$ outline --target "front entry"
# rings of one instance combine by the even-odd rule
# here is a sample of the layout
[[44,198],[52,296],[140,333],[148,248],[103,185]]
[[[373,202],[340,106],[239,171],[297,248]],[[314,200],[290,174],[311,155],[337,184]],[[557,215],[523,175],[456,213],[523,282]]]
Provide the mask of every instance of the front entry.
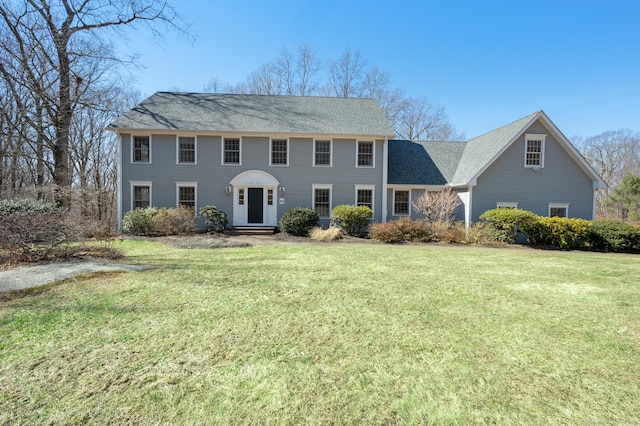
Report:
[[233,226],[277,226],[277,216],[278,210],[276,201],[283,202],[284,198],[276,199],[276,195],[280,187],[280,183],[273,176],[266,172],[258,170],[249,170],[239,174],[232,179],[229,184],[232,187],[227,190],[233,197]]
[[262,224],[264,220],[263,213],[263,188],[248,188],[248,223],[253,224]]

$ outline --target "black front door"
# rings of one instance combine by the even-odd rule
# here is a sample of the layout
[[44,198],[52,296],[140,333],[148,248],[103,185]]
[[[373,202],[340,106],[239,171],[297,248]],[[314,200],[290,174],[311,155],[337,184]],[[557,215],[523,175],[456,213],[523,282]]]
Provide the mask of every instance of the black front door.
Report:
[[248,223],[263,223],[263,188],[248,188]]

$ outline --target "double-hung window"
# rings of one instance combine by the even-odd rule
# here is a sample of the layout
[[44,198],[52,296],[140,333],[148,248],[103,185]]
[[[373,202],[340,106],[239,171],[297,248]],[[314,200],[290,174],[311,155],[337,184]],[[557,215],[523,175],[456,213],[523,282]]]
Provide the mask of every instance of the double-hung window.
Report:
[[271,139],[270,152],[270,165],[275,166],[288,166],[288,146],[289,142],[288,139]]
[[150,136],[146,135],[132,135],[132,162],[137,163],[151,163],[151,140]]
[[190,209],[194,212],[196,211],[197,191],[197,182],[176,182],[177,194],[177,198],[176,203],[178,207],[182,207]]
[[525,167],[538,169],[544,167],[544,155],[546,134],[525,134]]
[[374,208],[374,186],[368,185],[356,185],[356,198],[355,202],[356,206],[364,206],[369,207],[372,211]]
[[314,209],[318,215],[322,218],[326,218],[330,217],[331,207],[331,193],[332,185],[313,185],[313,202]]
[[151,190],[152,186],[151,182],[141,181],[130,181],[131,189],[131,209],[143,208],[143,209],[151,206]]
[[374,167],[374,141],[357,141],[357,167]]
[[177,139],[177,164],[196,164],[196,137],[178,136]]
[[314,166],[321,167],[330,167],[332,164],[332,157],[331,153],[332,149],[332,144],[331,140],[314,140]]
[[241,138],[223,138],[223,144],[222,163],[226,165],[241,165]]
[[394,190],[393,197],[394,195],[394,216],[406,216],[410,215],[410,190]]

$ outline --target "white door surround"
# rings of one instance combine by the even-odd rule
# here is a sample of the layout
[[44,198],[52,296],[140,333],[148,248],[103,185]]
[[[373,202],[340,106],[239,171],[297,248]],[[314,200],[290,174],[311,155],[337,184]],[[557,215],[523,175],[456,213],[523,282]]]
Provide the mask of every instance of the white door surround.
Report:
[[[250,170],[241,173],[234,177],[230,183],[233,189],[233,215],[232,226],[277,226],[277,193],[279,185],[279,181],[270,174],[260,170]],[[261,223],[257,223],[254,218],[249,224],[249,188],[262,188],[262,213],[263,219]]]

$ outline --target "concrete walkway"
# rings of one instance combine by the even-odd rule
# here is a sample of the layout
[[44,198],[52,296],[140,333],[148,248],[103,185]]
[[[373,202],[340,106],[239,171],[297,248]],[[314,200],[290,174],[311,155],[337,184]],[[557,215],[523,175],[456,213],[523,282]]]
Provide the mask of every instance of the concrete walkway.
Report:
[[52,282],[69,278],[75,276],[94,272],[107,271],[138,271],[150,268],[146,266],[129,265],[110,263],[104,263],[93,261],[81,261],[60,262],[56,262],[32,266],[27,266],[11,269],[4,271],[0,271],[0,292],[4,292],[27,289],[44,285]]

